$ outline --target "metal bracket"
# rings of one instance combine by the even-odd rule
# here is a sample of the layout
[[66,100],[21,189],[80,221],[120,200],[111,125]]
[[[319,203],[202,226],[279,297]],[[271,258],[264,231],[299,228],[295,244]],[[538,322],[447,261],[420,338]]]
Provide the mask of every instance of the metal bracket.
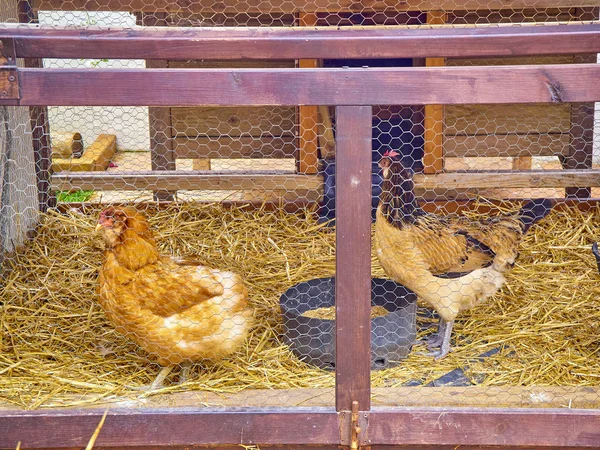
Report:
[[351,411],[340,411],[339,416],[340,442],[341,446],[349,446],[352,450],[356,450],[363,446],[367,446],[370,445],[367,434],[368,429],[369,413],[365,411],[359,411],[359,405],[357,401],[353,401]]
[[14,39],[12,38],[0,38],[0,67],[16,67],[16,53]]
[[2,38],[0,41],[0,105],[17,105],[20,98],[19,93],[18,73],[16,63],[16,54],[14,42],[14,39],[10,38]]

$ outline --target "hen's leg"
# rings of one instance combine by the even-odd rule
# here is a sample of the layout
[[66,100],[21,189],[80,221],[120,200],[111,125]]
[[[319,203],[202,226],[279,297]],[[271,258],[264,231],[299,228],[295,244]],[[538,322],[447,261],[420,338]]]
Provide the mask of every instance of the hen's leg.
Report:
[[155,379],[152,383],[149,388],[149,390],[154,390],[159,389],[163,387],[164,381],[166,378],[170,373],[174,367],[173,365],[171,365],[163,367]]
[[438,327],[437,331],[434,335],[429,338],[425,340],[428,349],[431,350],[441,347],[443,342],[444,334],[446,327],[446,323],[441,317],[438,323]]
[[188,381],[191,368],[191,362],[183,362],[181,365],[179,380],[178,384],[182,384]]
[[450,351],[450,343],[452,330],[454,321],[449,321],[445,323],[444,332],[441,345],[440,350],[433,352],[428,355],[434,356],[435,360],[438,360],[446,356]]

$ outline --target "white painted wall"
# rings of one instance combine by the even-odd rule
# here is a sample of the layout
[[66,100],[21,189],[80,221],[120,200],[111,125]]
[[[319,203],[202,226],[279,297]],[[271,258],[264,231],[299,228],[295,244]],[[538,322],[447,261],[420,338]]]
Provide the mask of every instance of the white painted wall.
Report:
[[[117,135],[117,148],[122,151],[127,150],[149,150],[149,138],[148,107],[49,107],[49,117],[51,133],[73,132],[78,131],[82,134],[85,145],[89,145],[99,134],[108,133]],[[112,26],[126,27],[135,25],[135,16],[127,12],[57,12],[39,11],[39,22],[44,25],[75,26],[99,26],[103,27]],[[141,68],[145,67],[145,60],[91,60],[87,59],[73,60],[44,59],[44,67],[67,68]],[[68,90],[68,85],[63,88]]]

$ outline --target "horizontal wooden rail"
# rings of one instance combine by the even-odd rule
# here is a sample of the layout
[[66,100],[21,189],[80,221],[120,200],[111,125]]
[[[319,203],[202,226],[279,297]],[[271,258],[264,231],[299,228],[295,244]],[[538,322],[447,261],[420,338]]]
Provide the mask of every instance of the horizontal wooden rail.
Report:
[[58,190],[83,189],[132,191],[133,190],[244,190],[248,189],[265,190],[317,190],[322,189],[322,180],[321,176],[278,172],[234,172],[219,173],[214,171],[206,172],[173,171],[145,171],[141,172],[116,172],[108,173],[86,172],[63,172],[52,175],[52,188]]
[[[425,408],[376,409],[370,411],[365,445],[471,445],[515,447],[531,446],[542,447],[572,447],[597,446],[600,441],[599,415],[596,410],[467,408]],[[310,412],[277,410],[243,409],[227,412],[217,410],[173,408],[167,409],[146,409],[110,410],[94,446],[101,447],[203,445],[229,445],[234,444],[253,445],[295,445],[302,444],[335,445],[340,443],[339,419],[335,410],[315,409]],[[104,410],[29,411],[0,410],[0,448],[18,448],[18,442],[23,449],[60,448],[84,448],[103,415]]]
[[600,101],[600,64],[574,64],[568,65],[457,67],[342,69],[98,69],[18,69],[20,98],[0,98],[0,105],[17,103],[24,106],[95,106],[181,106],[200,105],[225,106],[248,105],[304,105],[458,104],[565,102]]
[[[259,190],[318,191],[322,189],[322,177],[317,175],[301,175],[289,173],[241,172],[234,173],[174,171],[146,171],[140,172],[100,173],[94,172],[65,172],[57,173],[52,176],[52,188],[56,190],[82,189],[131,191],[136,190],[244,190],[255,189]],[[429,191],[442,192],[446,189],[461,190],[472,189],[519,188],[554,188],[600,186],[600,169],[571,170],[509,171],[450,172],[431,175],[415,175],[415,186],[418,192]]]
[[383,11],[387,10],[398,11],[457,10],[484,10],[529,8],[534,7],[538,9],[598,6],[597,0],[538,0],[534,2],[526,0],[407,0],[400,2],[393,0],[298,0],[291,1],[273,0],[267,2],[260,0],[222,0],[218,2],[211,0],[132,0],[126,1],[118,0],[75,1],[55,0],[33,0],[33,7],[38,10],[129,11],[143,11],[147,12],[168,11],[184,13],[199,13],[203,12],[220,13],[284,13],[307,12],[340,12]]
[[504,171],[456,172],[444,173],[433,175],[415,175],[415,184],[418,188],[427,190],[448,189],[464,189],[468,188],[477,189],[512,188],[554,188],[600,186],[600,169],[583,169],[579,170],[544,170],[522,171]]
[[61,28],[5,24],[0,31],[0,39],[14,38],[17,57],[34,58],[101,58],[186,60],[191,59],[283,59],[388,58],[455,57],[480,57],[555,54],[600,53],[600,23],[588,24],[500,27],[413,29],[399,28],[331,29],[285,28],[201,29],[155,28],[139,27],[123,30]]

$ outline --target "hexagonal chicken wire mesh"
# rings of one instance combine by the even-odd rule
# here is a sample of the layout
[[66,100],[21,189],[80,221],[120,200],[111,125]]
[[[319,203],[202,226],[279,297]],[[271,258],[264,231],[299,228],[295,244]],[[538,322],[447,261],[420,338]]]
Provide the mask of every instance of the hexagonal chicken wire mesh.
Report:
[[[140,398],[139,388],[151,387],[150,393],[181,392],[177,405],[204,403],[211,406],[332,405],[335,361],[334,325],[336,120],[333,106],[292,107],[2,107],[0,119],[2,138],[2,176],[3,284],[1,309],[2,351],[0,362],[2,401],[29,408]],[[599,236],[594,189],[570,185],[559,171],[594,168],[600,153],[597,112],[592,104],[513,105],[376,105],[372,116],[372,380],[374,404],[487,405],[598,406],[597,390],[580,390],[597,384],[595,302],[597,267],[589,247]],[[121,1],[117,11],[82,11],[78,2],[34,2],[35,19],[47,26],[109,27],[158,26],[198,27],[259,26],[454,26],[595,21],[598,7],[551,7],[544,3],[506,10],[494,2],[448,2],[434,10],[418,2],[398,11],[395,2],[377,2],[368,7],[340,1],[313,2],[304,11],[293,2],[234,2],[200,7]],[[44,68],[282,68],[368,66],[559,64],[593,62],[585,55],[493,59],[230,61],[147,61],[137,60],[42,60]],[[32,147],[42,156],[41,167],[50,167],[51,196],[41,202],[51,207],[39,216]],[[553,209],[550,201],[521,199],[579,198],[588,208]],[[557,178],[535,183],[533,170],[557,170]],[[72,172],[83,172],[80,184],[72,182]],[[22,232],[37,227],[33,239]],[[538,392],[538,384],[557,388]]]

